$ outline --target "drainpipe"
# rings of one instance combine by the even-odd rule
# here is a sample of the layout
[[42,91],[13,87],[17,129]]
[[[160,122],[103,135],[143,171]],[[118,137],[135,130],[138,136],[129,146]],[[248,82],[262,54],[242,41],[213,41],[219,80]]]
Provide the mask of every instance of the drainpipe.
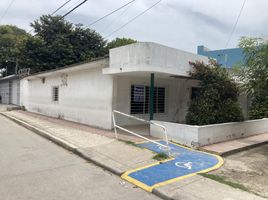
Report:
[[154,118],[154,73],[151,73],[150,78],[150,99],[149,97],[150,102],[149,100],[150,105],[149,106],[150,120],[153,120]]

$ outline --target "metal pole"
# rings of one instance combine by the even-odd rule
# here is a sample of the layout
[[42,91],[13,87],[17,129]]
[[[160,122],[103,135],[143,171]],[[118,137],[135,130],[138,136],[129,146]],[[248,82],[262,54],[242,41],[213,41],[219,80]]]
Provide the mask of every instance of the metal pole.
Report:
[[150,104],[149,106],[150,120],[153,120],[154,118],[154,73],[151,73],[150,80],[150,96],[149,101],[150,99],[149,104]]
[[113,112],[112,116],[114,128],[115,136],[116,139],[118,139],[117,128],[115,120],[115,112]]

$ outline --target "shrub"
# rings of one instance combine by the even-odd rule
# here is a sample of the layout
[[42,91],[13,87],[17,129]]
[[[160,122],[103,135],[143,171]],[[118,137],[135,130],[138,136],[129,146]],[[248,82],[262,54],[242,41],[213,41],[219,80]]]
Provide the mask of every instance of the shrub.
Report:
[[200,62],[190,63],[194,66],[194,71],[190,73],[191,77],[200,81],[200,88],[198,93],[195,98],[191,101],[186,118],[186,123],[193,125],[203,125],[219,123],[242,121],[243,117],[241,108],[238,102],[238,98],[239,92],[238,85],[230,78],[228,73],[226,69],[220,67],[215,61],[211,61],[208,65]]

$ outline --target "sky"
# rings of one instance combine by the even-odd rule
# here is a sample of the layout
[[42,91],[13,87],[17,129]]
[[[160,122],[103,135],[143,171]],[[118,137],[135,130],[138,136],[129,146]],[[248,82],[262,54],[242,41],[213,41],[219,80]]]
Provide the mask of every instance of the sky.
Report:
[[[244,0],[162,0],[160,3],[125,27],[107,38],[109,40],[119,37],[128,37],[141,41],[156,42],[168,46],[195,53],[198,45],[203,45],[211,49],[219,49],[226,48],[226,44],[235,23]],[[67,0],[15,0],[6,14],[1,20],[1,17],[11,1],[12,0],[0,0],[0,24],[10,24],[15,25],[28,31],[31,29],[30,24],[41,15],[51,13]],[[237,47],[240,36],[257,37],[266,37],[268,34],[268,0],[247,0],[237,26],[227,48]],[[114,10],[131,0],[89,0],[65,18],[75,24],[80,23],[86,25]],[[128,6],[96,24],[91,27],[105,37],[135,16],[154,4],[157,0],[137,0]],[[66,6],[57,13],[62,15],[68,11],[78,0],[72,0]]]

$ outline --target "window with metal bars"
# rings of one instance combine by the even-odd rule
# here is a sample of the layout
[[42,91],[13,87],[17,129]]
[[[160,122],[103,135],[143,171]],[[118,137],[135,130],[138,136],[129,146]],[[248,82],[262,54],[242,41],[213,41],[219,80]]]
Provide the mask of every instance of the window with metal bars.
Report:
[[196,99],[200,92],[200,87],[192,87],[191,94],[191,100]]
[[58,102],[59,100],[59,88],[60,87],[56,86],[52,88],[52,101],[54,102]]
[[[149,113],[149,104],[150,98],[149,100],[150,94],[150,88],[149,86],[139,85],[132,85],[131,88],[131,106],[130,110],[131,114],[145,114]],[[165,111],[165,88],[163,87],[154,87],[154,113],[164,113]]]

